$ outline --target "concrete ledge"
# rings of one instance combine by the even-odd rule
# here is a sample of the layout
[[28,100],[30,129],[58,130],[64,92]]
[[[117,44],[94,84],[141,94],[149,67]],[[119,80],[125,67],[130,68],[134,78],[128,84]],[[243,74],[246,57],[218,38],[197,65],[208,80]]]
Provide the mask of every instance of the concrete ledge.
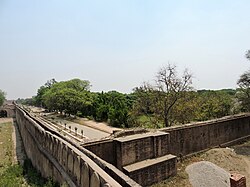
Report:
[[145,138],[152,136],[157,136],[170,134],[166,132],[157,131],[159,132],[150,133],[152,132],[142,134],[138,134],[126,136],[125,137],[115,138],[116,141],[122,142],[126,142],[130,141],[137,140]]
[[173,155],[164,155],[166,156],[159,157],[155,159],[150,159],[136,163],[123,167],[124,172],[126,173],[133,179],[143,186],[149,186],[155,183],[157,183],[170,177],[176,175],[177,171],[176,163],[177,159],[176,160],[177,157]]
[[145,160],[140,162],[135,163],[127,166],[123,167],[123,169],[130,173],[131,172],[132,172],[144,169],[151,166],[162,163],[163,162],[165,162],[169,160],[176,159],[177,157],[173,155],[169,154],[170,155],[166,155],[158,158]]

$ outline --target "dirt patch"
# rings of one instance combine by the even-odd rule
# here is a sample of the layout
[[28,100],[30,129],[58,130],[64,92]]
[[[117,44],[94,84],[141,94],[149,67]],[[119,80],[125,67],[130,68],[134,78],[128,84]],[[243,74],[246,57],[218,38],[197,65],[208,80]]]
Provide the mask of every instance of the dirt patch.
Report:
[[239,173],[245,176],[246,176],[247,182],[247,186],[250,187],[250,153],[249,155],[250,147],[250,141],[248,141],[243,144],[239,145],[233,146],[230,148],[220,148],[212,149],[208,151],[203,153],[197,154],[180,162],[177,163],[177,175],[166,180],[160,183],[153,185],[153,187],[173,187],[171,186],[180,187],[189,187],[193,186],[189,183],[188,175],[185,171],[186,167],[191,164],[196,162],[203,161],[208,161],[213,163],[224,169],[230,173],[235,173],[233,172]]
[[16,163],[20,163],[22,166],[24,163],[25,158],[26,160],[26,155],[25,151],[21,137],[19,130],[15,121],[13,121],[13,129],[12,138],[14,146],[13,157],[14,155],[14,160]]
[[217,149],[213,149],[205,153],[200,157],[204,159],[205,160],[207,160],[223,168],[230,173],[239,173],[246,176],[247,182],[249,187],[250,183],[250,168],[249,166],[250,162],[250,158],[248,158],[240,154],[238,154],[233,150],[235,149],[225,148],[219,148]]
[[213,186],[224,187],[230,187],[230,173],[229,173],[222,168],[210,162],[206,161],[200,161],[202,162],[197,162],[192,164],[188,166],[187,167],[185,171],[187,172],[189,176],[189,180],[193,187],[209,187]]
[[13,122],[13,118],[0,118],[0,123],[8,123],[8,122],[12,123]]

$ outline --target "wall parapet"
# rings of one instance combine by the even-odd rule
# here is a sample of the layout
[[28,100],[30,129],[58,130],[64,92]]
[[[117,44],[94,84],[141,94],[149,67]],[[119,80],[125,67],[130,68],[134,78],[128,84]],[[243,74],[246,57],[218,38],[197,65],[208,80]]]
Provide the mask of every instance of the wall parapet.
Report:
[[55,134],[46,130],[42,127],[27,113],[20,108],[21,107],[16,106],[16,116],[17,122],[24,144],[27,155],[31,160],[33,165],[41,172],[42,176],[47,177],[52,177],[56,181],[60,183],[66,182],[70,186],[116,186],[122,186],[117,182],[110,176],[97,164],[82,151],[89,152],[83,148],[79,149],[67,141]]
[[218,146],[225,145],[236,140],[242,139],[246,138],[250,136],[250,112],[245,114],[241,114],[232,116],[228,116],[221,118],[207,121],[203,122],[199,122],[178,126],[169,127],[160,129],[161,131],[170,133],[170,153],[176,155],[180,157],[211,148]]

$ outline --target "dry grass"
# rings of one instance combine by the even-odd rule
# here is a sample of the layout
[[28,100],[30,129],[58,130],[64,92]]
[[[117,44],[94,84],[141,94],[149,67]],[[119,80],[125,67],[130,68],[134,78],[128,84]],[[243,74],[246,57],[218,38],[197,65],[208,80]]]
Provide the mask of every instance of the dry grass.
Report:
[[12,122],[6,122],[8,123],[3,122],[5,123],[0,123],[0,174],[5,168],[5,167],[12,164],[14,160],[13,159],[13,148],[12,135],[13,129]]

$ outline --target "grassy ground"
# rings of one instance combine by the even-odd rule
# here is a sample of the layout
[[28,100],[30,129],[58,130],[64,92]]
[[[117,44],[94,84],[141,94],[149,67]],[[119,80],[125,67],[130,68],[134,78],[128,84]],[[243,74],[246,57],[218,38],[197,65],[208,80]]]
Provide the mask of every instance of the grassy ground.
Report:
[[0,123],[0,186],[3,187],[26,187],[30,186],[35,187],[51,187],[58,186],[51,180],[47,180],[43,179],[40,175],[33,167],[30,161],[25,159],[23,167],[14,161],[14,145],[12,139],[13,126],[12,122],[8,122],[1,120]]

